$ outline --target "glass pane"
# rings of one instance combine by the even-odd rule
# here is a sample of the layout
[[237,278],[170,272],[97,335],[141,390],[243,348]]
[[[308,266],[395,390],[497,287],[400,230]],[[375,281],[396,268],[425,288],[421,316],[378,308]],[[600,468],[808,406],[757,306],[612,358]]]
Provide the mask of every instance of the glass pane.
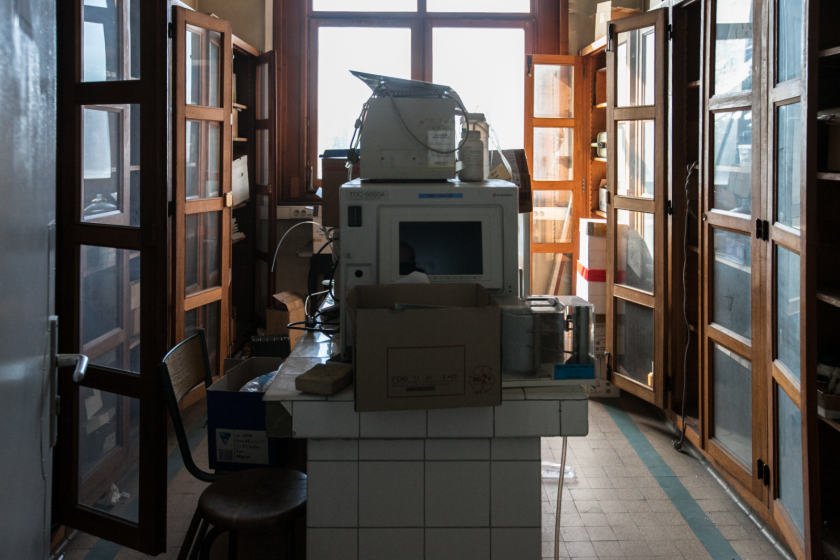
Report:
[[714,228],[714,259],[712,263],[712,314],[711,321],[748,339],[751,339],[751,238],[747,236]]
[[417,0],[313,0],[313,11],[345,11],[368,12],[417,12]]
[[571,243],[573,239],[572,235],[573,220],[568,218],[572,215],[572,191],[533,191],[533,198],[533,243],[537,244],[554,243]]
[[79,456],[78,503],[129,521],[138,522],[139,504],[139,400],[87,387],[79,386]]
[[217,301],[201,307],[187,311],[185,314],[185,339],[196,333],[198,329],[204,329],[208,353],[210,360],[211,372],[214,377],[218,375],[220,338],[220,332],[219,328],[221,303]]
[[653,120],[648,121],[622,121],[617,124],[617,194],[641,198],[654,198],[655,160],[655,125]]
[[140,79],[140,0],[125,0],[129,11],[124,15],[123,3],[116,0],[84,0],[83,65],[82,81],[89,82],[136,79]]
[[219,123],[215,122],[186,120],[186,200],[194,199],[211,198],[220,196],[220,175],[219,170],[220,148],[220,130]]
[[222,40],[221,33],[188,25],[186,33],[186,104],[215,107],[221,107],[221,86],[220,75]]
[[265,129],[257,130],[257,157],[258,157],[256,169],[257,173],[257,184],[263,186],[269,186],[271,182],[269,175],[269,165],[270,161],[269,154],[270,143],[269,138],[269,130]]
[[131,364],[129,350],[140,347],[140,252],[103,247],[81,246],[81,265],[82,279],[80,296],[82,345],[83,351],[93,364],[139,373],[139,364]]
[[534,66],[534,118],[572,118],[574,101],[574,66],[566,65],[549,65],[539,64]]
[[573,181],[574,128],[534,128],[534,145],[533,149],[534,165],[534,180],[541,181]]
[[530,13],[530,0],[427,0],[427,10],[430,12],[472,12],[495,13]]
[[618,34],[617,61],[617,107],[648,105],[654,105],[655,89],[655,35],[654,26]]
[[751,211],[751,159],[752,137],[752,111],[735,111],[737,112],[720,113],[714,114],[714,156],[715,160],[714,175],[714,208],[750,215]]
[[[371,93],[369,87],[351,74],[350,70],[362,70],[366,72],[407,79],[411,79],[411,29],[404,28],[320,27],[318,31],[318,153],[322,154],[327,149],[348,149],[354,132],[354,124]],[[335,6],[344,9],[350,2],[336,0]],[[318,178],[322,175],[320,158],[318,158]],[[348,45],[352,45],[353,56],[347,56]]]
[[727,0],[717,2],[717,8],[715,32],[715,78],[714,89],[716,95],[750,90],[752,85],[753,8],[753,0]]
[[803,43],[803,0],[778,0],[778,71],[777,82],[780,83],[801,77],[802,73]]
[[654,360],[654,310],[628,301],[616,298],[616,340],[617,350],[615,358],[616,372],[649,387],[653,388]]
[[796,229],[800,229],[800,187],[802,179],[800,171],[801,157],[801,145],[800,141],[801,129],[800,119],[801,107],[800,103],[781,106],[777,110],[778,117],[777,122],[778,133],[777,148],[777,210],[776,221]]
[[260,86],[259,92],[259,102],[257,107],[256,116],[257,120],[269,119],[269,72],[268,63],[258,65],[258,78]]
[[186,240],[185,247],[185,284],[187,296],[208,289],[222,285],[220,271],[221,257],[222,211],[199,214],[190,214],[185,217]]
[[654,289],[654,214],[622,210],[617,210],[617,245],[616,252],[618,259],[615,282],[626,286],[652,293]]
[[714,438],[747,466],[747,470],[751,473],[753,464],[752,441],[752,381],[751,362],[719,345],[713,343],[714,413]]
[[801,412],[796,405],[781,388],[777,386],[778,416],[778,444],[779,462],[778,467],[779,489],[779,499],[800,535],[804,535],[804,506],[802,462],[801,431]]
[[800,256],[777,246],[776,251],[776,311],[777,331],[776,336],[777,352],[776,359],[783,364],[796,380],[800,380]]
[[257,296],[257,312],[259,316],[264,318],[266,316],[266,312],[268,293],[269,265],[261,260],[257,260],[257,283],[258,287]]
[[534,253],[532,256],[533,260],[532,281],[532,294],[537,295],[572,295],[573,254]]
[[[523,55],[525,51],[525,34],[523,29],[434,28],[432,44],[433,52],[433,82],[450,86],[459,94],[468,111],[484,114],[487,121],[494,128],[503,149],[524,148],[525,74],[523,70]],[[490,3],[482,1],[482,6]]]
[[257,249],[267,253],[268,237],[269,211],[269,197],[266,195],[259,195],[258,199],[259,207],[259,215],[260,217],[258,231]]

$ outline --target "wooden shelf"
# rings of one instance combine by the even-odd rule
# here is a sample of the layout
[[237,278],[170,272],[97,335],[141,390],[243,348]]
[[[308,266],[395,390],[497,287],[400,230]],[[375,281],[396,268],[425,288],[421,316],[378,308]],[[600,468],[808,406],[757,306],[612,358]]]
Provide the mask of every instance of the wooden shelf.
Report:
[[606,109],[607,107],[607,103],[602,103],[594,105],[593,109]]
[[247,142],[247,138],[233,138],[233,142]]
[[608,68],[604,67],[597,70],[597,72],[602,73],[606,73],[607,69]]
[[235,244],[246,239],[248,237],[244,236],[243,237],[233,240],[232,239],[232,244]]
[[688,326],[689,331],[693,333],[697,333],[697,327],[689,323]]
[[685,85],[688,89],[699,88],[701,83],[699,79],[695,81],[689,82]]
[[835,48],[826,49],[818,52],[818,58],[822,58],[834,56],[840,54],[840,47],[833,47]]
[[832,181],[840,181],[840,172],[817,172],[817,179],[821,180]]
[[738,270],[748,273],[752,273],[751,267],[748,265],[740,264],[730,260],[720,255],[716,254],[715,257],[715,261]]
[[818,414],[818,418],[831,427],[839,432],[840,432],[840,423],[837,422],[839,421],[829,419],[824,417]]
[[695,253],[699,255],[699,247],[689,244],[687,246],[688,250]]
[[233,104],[232,102],[233,108],[243,110],[247,110],[247,106],[240,104],[234,102]]
[[598,40],[583,48],[579,53],[580,56],[586,56],[595,52],[605,50],[606,46],[606,36]]
[[247,206],[248,201],[247,200],[237,205],[232,207],[232,210],[235,210],[243,208]]
[[594,210],[593,213],[599,216],[603,219],[606,219],[607,217],[606,213],[599,210]]
[[834,291],[830,290],[822,290],[818,289],[816,295],[817,299],[824,302],[836,307],[840,307],[840,294]]
[[604,158],[596,157],[592,160],[600,162],[607,163],[607,158]]

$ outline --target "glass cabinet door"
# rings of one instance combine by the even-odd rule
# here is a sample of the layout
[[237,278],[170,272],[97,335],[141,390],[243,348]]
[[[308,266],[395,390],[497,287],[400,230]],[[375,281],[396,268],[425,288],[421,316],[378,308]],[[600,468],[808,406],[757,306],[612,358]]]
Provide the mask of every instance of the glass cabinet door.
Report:
[[613,384],[660,407],[664,407],[667,313],[666,253],[667,241],[667,193],[666,175],[667,96],[666,85],[667,62],[666,39],[667,10],[655,10],[647,13],[618,20],[609,25],[607,44],[607,132],[608,139],[607,178],[610,194],[607,215],[608,268],[607,274],[607,345]]

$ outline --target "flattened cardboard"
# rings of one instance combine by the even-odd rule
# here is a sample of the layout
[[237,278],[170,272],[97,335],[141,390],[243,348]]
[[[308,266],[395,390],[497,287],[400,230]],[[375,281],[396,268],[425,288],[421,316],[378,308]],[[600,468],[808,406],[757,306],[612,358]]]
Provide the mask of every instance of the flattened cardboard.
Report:
[[352,179],[348,179],[347,158],[322,158],[322,187],[323,226],[328,227],[340,227],[339,193],[341,185],[349,181],[360,177],[360,167],[358,163],[353,166]]
[[328,395],[333,395],[351,383],[352,379],[353,368],[350,364],[336,363],[328,363],[326,364],[319,364],[295,378],[295,388],[300,391],[316,394]]
[[305,320],[304,300],[302,296],[291,292],[283,292],[273,295],[273,306],[266,310],[266,334],[273,335],[288,335],[290,340],[290,346],[292,350],[305,331],[290,329],[286,326],[291,323],[302,322]]
[[[476,284],[394,284],[386,285],[356,286],[347,296],[348,311],[354,327],[355,403],[357,412],[495,406],[501,405],[500,314],[499,304],[484,288]],[[394,309],[396,304],[442,306],[437,309]]]

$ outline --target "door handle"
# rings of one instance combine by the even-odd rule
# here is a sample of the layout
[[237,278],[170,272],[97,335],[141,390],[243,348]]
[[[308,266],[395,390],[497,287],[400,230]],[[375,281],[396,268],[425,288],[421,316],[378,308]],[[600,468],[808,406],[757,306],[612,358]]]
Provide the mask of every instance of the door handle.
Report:
[[56,366],[60,368],[65,367],[76,366],[73,375],[73,381],[80,384],[84,379],[84,378],[88,364],[88,357],[82,354],[58,354],[56,357]]

